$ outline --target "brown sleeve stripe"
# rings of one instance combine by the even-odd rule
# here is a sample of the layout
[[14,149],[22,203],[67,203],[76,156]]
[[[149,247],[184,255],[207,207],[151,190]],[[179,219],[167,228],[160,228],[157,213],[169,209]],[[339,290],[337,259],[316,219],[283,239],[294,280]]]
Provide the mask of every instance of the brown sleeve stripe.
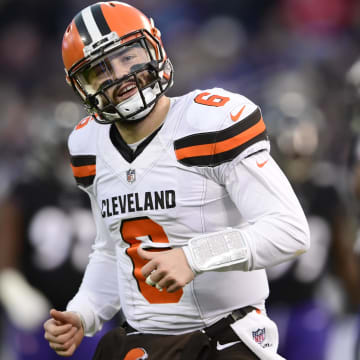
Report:
[[176,150],[176,154],[178,161],[188,157],[213,155],[228,151],[236,147],[245,143],[254,137],[265,131],[266,128],[262,118],[261,118],[259,122],[252,127],[239,134],[238,134],[233,137],[223,141],[215,142],[210,144],[190,146],[182,149]]
[[179,161],[185,165],[190,166],[216,166],[223,162],[230,161],[243,151],[249,146],[258,141],[266,139],[266,127],[259,109],[240,122],[226,129],[220,131],[193,135],[177,140],[174,144],[176,156]]
[[96,156],[92,155],[80,155],[78,156],[71,156],[71,165],[75,179],[78,185],[81,185],[86,187],[92,184],[96,174]]
[[[261,118],[261,113],[258,107],[254,112],[249,115],[244,119],[236,123],[232,126],[226,129],[218,131],[203,133],[194,134],[177,140],[175,142],[175,150],[182,148],[190,146],[197,145],[209,144],[215,142],[222,141],[232,137],[246,130],[251,127],[258,122]],[[202,119],[201,121],[206,121],[206,119]]]

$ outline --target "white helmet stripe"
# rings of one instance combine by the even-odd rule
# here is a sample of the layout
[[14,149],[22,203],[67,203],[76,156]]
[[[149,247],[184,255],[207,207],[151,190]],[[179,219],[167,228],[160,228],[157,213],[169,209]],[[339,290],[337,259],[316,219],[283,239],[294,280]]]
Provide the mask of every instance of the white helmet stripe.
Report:
[[101,39],[103,36],[100,31],[95,21],[91,10],[91,6],[90,6],[86,8],[81,12],[81,13],[83,20],[88,32],[89,33],[93,43]]

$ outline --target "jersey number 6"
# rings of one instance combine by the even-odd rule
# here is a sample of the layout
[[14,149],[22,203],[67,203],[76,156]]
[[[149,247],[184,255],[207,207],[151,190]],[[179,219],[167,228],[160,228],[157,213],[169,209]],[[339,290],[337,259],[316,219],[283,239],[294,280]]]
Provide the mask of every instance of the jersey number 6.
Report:
[[195,103],[202,104],[202,105],[220,107],[225,105],[230,99],[229,97],[219,96],[221,95],[212,94],[208,92],[204,92],[199,94],[194,98]]
[[[166,290],[161,292],[145,283],[145,279],[141,272],[141,268],[145,265],[147,261],[141,258],[137,252],[137,248],[142,242],[136,238],[146,236],[154,243],[170,243],[165,232],[161,226],[149,218],[147,217],[139,217],[137,218],[123,220],[120,229],[121,235],[124,241],[131,246],[126,250],[126,254],[131,258],[133,265],[133,275],[136,279],[139,290],[149,303],[153,304],[168,303],[178,303],[183,294],[183,290],[181,289],[173,293],[167,293]],[[152,251],[163,251],[166,249],[157,249]]]

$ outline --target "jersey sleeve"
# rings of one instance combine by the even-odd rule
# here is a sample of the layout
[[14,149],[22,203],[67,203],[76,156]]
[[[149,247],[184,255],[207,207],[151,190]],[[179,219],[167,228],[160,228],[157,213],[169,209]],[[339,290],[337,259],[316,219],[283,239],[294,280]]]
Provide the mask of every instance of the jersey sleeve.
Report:
[[237,162],[233,162],[231,166],[225,167],[220,182],[224,184],[229,195],[241,214],[243,221],[237,226],[221,231],[207,234],[191,239],[188,245],[183,248],[189,264],[195,273],[214,270],[223,271],[250,271],[268,268],[289,260],[305,252],[309,249],[310,242],[309,227],[302,209],[287,179],[269,154],[262,152]]
[[110,239],[110,235],[102,218],[99,207],[93,195],[89,193],[92,209],[97,230],[97,234],[91,255],[80,287],[77,293],[67,306],[67,311],[73,311],[77,313],[81,316],[84,327],[85,335],[90,336],[101,330],[103,322],[111,319],[120,310],[120,300],[118,288],[117,267],[116,254],[113,241]]
[[80,121],[80,122],[71,133],[68,140],[68,147],[70,155],[71,166],[75,180],[78,186],[83,189],[89,188],[93,183],[96,173],[96,122],[89,116]]
[[[266,127],[259,107],[243,96],[216,89],[193,95],[193,103],[189,102],[182,125],[188,128],[174,142],[175,153],[178,161],[186,166],[196,167],[198,172],[207,178],[225,187],[228,194],[240,213],[239,225],[233,227],[234,232],[241,238],[241,244],[246,244],[246,253],[249,257],[243,262],[242,253],[235,247],[224,253],[219,252],[207,263],[216,262],[220,259],[231,259],[236,264],[229,267],[223,265],[221,269],[249,271],[263,269],[289,260],[305,252],[309,247],[309,228],[303,211],[289,182],[269,153],[270,148],[266,133]],[[203,236],[195,247],[203,242],[213,249],[222,249],[218,244],[228,244],[227,235],[211,233]],[[196,264],[190,250],[187,254],[189,263]]]
[[307,251],[310,245],[309,227],[303,210],[287,178],[269,154],[262,152],[232,164],[225,169],[222,175],[222,180],[231,198],[241,213],[247,225],[240,229],[241,235],[249,246],[251,254],[248,271],[267,268],[291,259]]
[[186,166],[209,167],[215,167],[231,161],[237,157],[244,158],[260,150],[269,150],[269,144],[266,132],[266,128],[260,108],[244,96],[226,91],[222,89],[212,89],[204,92],[197,91],[193,93],[192,98],[189,103],[181,126],[184,128],[181,134],[174,142],[174,148],[176,157],[179,162]]
[[69,136],[68,145],[71,161],[71,166],[78,186],[89,195],[92,209],[93,216],[96,226],[97,233],[88,264],[80,287],[77,293],[67,306],[67,310],[76,312],[81,316],[86,336],[91,336],[101,329],[103,322],[112,318],[120,308],[120,300],[118,291],[116,254],[114,244],[111,238],[107,227],[101,215],[101,211],[92,190],[92,185],[96,176],[96,145],[97,125],[90,116],[80,122]]

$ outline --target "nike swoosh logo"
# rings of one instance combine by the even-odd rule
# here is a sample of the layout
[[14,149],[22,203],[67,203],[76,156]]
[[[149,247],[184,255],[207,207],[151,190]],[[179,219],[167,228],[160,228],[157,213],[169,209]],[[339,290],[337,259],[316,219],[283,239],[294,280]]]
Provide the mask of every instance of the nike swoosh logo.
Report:
[[261,168],[269,161],[267,160],[265,161],[260,163],[256,161],[257,166],[260,168]]
[[245,104],[236,115],[233,115],[230,111],[230,116],[233,121],[237,121],[239,118],[245,107]]
[[241,342],[240,340],[238,341],[232,342],[224,344],[220,344],[218,340],[217,342],[216,349],[219,351],[221,351],[234,345]]

